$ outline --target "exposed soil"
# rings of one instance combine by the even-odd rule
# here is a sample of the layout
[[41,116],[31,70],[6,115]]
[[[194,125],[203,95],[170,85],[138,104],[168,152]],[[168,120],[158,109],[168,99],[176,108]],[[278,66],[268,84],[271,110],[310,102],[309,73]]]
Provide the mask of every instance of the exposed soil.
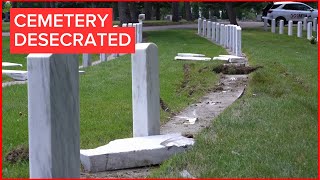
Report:
[[220,65],[216,67],[215,66],[212,70],[217,73],[228,74],[249,74],[254,71],[260,68],[262,68],[262,66],[257,66],[253,67],[247,66],[243,66],[228,64],[223,64],[225,65]]
[[17,148],[11,151],[6,155],[5,160],[11,163],[15,163],[19,161],[28,161],[29,159],[29,152],[28,148],[22,147],[18,147],[20,148]]
[[161,97],[160,98],[160,105],[162,110],[166,112],[171,112],[171,111],[164,101],[163,101]]

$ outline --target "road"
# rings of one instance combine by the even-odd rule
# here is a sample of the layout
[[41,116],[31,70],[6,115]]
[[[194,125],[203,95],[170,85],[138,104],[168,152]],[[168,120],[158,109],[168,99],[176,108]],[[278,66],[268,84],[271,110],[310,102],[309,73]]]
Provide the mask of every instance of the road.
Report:
[[[161,30],[176,29],[197,29],[197,24],[183,24],[181,25],[175,25],[159,26],[155,26],[143,27],[143,31],[157,31]],[[263,27],[263,22],[238,22],[241,27],[244,28],[252,28]],[[2,36],[5,37],[9,37],[10,35],[10,33],[8,32],[2,32]],[[229,24],[229,22],[225,21],[223,21],[220,23]]]

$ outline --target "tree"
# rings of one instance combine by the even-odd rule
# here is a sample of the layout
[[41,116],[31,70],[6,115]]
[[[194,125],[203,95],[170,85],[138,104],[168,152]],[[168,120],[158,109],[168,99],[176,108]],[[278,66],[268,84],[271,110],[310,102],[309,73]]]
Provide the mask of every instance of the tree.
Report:
[[186,16],[185,16],[187,21],[192,21],[192,17],[191,10],[190,2],[186,2],[184,3]]
[[145,20],[151,20],[152,18],[152,3],[150,2],[144,2],[144,8]]
[[118,8],[119,16],[120,24],[127,23],[129,23],[131,19],[130,14],[130,12],[128,6],[128,2],[120,2],[119,0],[118,4]]
[[130,12],[131,18],[131,22],[138,22],[138,11],[136,5],[136,3],[132,2],[128,4]]
[[179,3],[177,2],[172,2],[172,21],[175,22],[179,22]]
[[154,3],[154,7],[153,5],[155,12],[155,16],[156,20],[160,20],[161,18],[160,7],[161,9],[161,3]]
[[199,6],[198,2],[195,2],[191,4],[192,6],[192,11],[193,9],[192,14],[192,15],[194,19],[198,19],[199,17]]
[[228,16],[230,23],[231,24],[238,25],[236,18],[236,12],[234,8],[234,6],[232,2],[227,2],[226,4],[226,8]]

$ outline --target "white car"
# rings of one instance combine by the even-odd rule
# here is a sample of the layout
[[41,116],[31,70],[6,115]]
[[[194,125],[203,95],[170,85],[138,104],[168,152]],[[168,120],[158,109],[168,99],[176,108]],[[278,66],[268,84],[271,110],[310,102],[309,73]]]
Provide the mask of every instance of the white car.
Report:
[[277,24],[278,24],[280,20],[284,20],[285,25],[290,20],[292,20],[295,24],[299,21],[303,21],[304,17],[308,17],[308,21],[313,21],[314,18],[318,18],[318,10],[313,8],[306,4],[298,2],[274,2],[271,8],[267,6],[267,7],[271,9],[264,9],[265,13],[267,10],[266,19],[268,19],[268,23],[271,24],[271,19],[275,19]]

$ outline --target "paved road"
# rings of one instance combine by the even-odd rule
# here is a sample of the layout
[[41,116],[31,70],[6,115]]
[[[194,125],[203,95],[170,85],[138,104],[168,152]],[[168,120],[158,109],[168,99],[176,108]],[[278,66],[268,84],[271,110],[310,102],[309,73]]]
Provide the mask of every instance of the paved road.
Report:
[[[146,31],[157,31],[161,30],[176,29],[197,29],[197,24],[185,24],[181,25],[175,25],[159,26],[155,26],[143,27],[143,30]],[[250,28],[263,27],[263,22],[238,22],[241,27],[244,28]],[[8,32],[2,32],[2,36],[9,37],[10,35],[10,33]],[[225,21],[221,23],[227,24],[230,23]]]

